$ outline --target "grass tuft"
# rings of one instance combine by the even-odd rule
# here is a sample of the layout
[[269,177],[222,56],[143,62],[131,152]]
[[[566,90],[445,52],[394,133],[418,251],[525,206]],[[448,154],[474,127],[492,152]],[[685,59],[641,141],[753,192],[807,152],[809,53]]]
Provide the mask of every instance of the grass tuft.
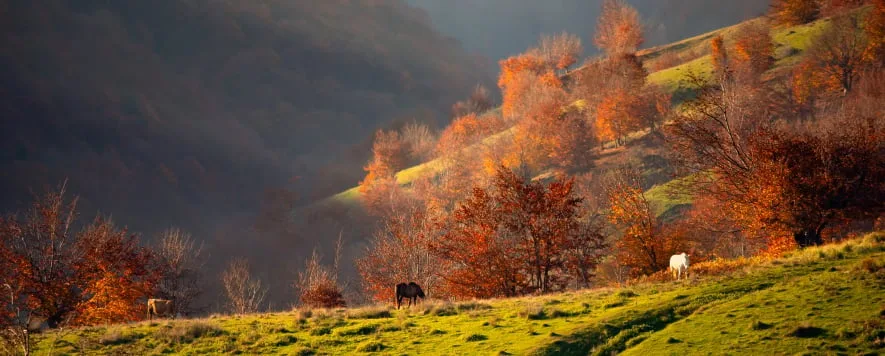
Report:
[[488,336],[481,334],[471,334],[465,338],[465,341],[470,342],[475,342],[488,340]]
[[753,330],[765,330],[769,329],[774,325],[759,321],[758,320],[753,322],[750,325],[750,329]]
[[377,341],[370,341],[359,345],[355,351],[362,352],[377,352],[382,351],[387,348],[387,346]]
[[170,343],[189,343],[204,336],[208,337],[221,336],[225,332],[217,325],[199,321],[195,322],[176,323],[170,328],[162,328],[157,330],[154,335],[157,339],[166,341]]
[[354,327],[337,330],[337,335],[342,336],[369,335],[375,333],[378,329],[380,325],[374,324],[370,324],[366,325],[361,325]]
[[351,319],[371,319],[388,318],[392,317],[389,307],[385,306],[375,306],[371,307],[367,307],[356,309],[352,309],[347,311],[347,317]]
[[824,329],[812,326],[808,324],[805,324],[798,326],[792,330],[786,335],[801,338],[813,338],[818,337],[822,335],[826,332]]

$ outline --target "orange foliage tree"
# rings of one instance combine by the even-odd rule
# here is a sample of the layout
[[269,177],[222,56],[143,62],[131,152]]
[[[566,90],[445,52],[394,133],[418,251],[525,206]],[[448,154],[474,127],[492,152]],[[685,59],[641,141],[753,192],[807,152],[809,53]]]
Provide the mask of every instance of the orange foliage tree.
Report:
[[771,67],[774,60],[773,53],[774,46],[770,34],[770,30],[768,26],[764,24],[755,22],[741,26],[733,45],[732,55],[731,59],[736,71],[745,73],[754,77],[758,76]]
[[490,189],[475,187],[471,196],[461,203],[455,211],[443,237],[433,247],[434,252],[442,258],[451,262],[452,270],[444,279],[447,290],[454,296],[460,298],[506,296],[513,296],[537,291],[546,292],[562,288],[567,281],[562,278],[567,274],[568,262],[568,252],[578,241],[587,242],[587,237],[579,228],[577,208],[581,200],[573,194],[573,179],[558,179],[548,185],[538,182],[531,182],[510,170],[500,166]]
[[506,119],[518,116],[517,106],[528,97],[533,85],[544,85],[552,87],[561,87],[562,83],[545,60],[535,51],[530,50],[529,52],[508,58],[500,61],[501,72],[497,83],[503,94],[502,113]]
[[2,219],[1,240],[0,266],[13,266],[10,280],[3,281],[13,293],[14,305],[6,307],[16,309],[18,314],[44,320],[52,328],[68,322],[79,324],[136,320],[144,314],[141,302],[153,292],[153,287],[158,277],[156,264],[151,253],[138,245],[135,236],[116,229],[108,220],[100,219],[78,233],[74,229],[76,221],[76,200],[65,199],[66,184],[34,200],[27,212]]
[[364,193],[368,192],[376,181],[391,178],[399,170],[405,168],[406,159],[408,152],[402,141],[398,132],[394,131],[386,132],[382,130],[377,130],[373,144],[373,158],[364,169],[367,173],[366,177],[360,183],[360,192]]
[[809,57],[819,72],[831,83],[838,83],[838,89],[844,92],[848,92],[852,90],[854,83],[858,80],[860,73],[865,65],[864,51],[867,50],[867,39],[864,33],[860,28],[860,20],[857,15],[847,14],[833,19],[832,24],[820,35],[814,41],[809,49]]
[[604,51],[611,57],[626,54],[634,53],[643,42],[643,37],[642,26],[640,22],[638,12],[632,7],[622,0],[604,0],[602,4],[602,11],[598,20],[594,37],[594,42],[596,46]]
[[79,282],[82,286],[81,299],[76,308],[77,313],[72,322],[77,325],[89,325],[128,322],[140,320],[144,317],[144,297],[150,295],[160,276],[159,271],[152,263],[153,257],[150,251],[138,245],[136,236],[123,229],[117,229],[111,221],[103,218],[96,218],[80,235],[77,242],[77,248],[82,254],[82,261],[76,267]]
[[714,72],[718,76],[722,76],[726,72],[728,65],[728,55],[724,43],[724,38],[720,35],[718,35],[711,40],[711,56],[713,64]]
[[[518,124],[514,134],[516,143],[521,146],[523,163],[534,169],[538,169],[554,165],[562,167],[571,167],[580,166],[588,163],[589,155],[594,144],[593,131],[581,115],[580,108],[568,104],[567,95],[564,90],[552,88],[543,92],[536,92],[523,120]],[[506,165],[512,167],[516,165]]]
[[606,95],[596,108],[596,115],[595,126],[597,138],[600,142],[615,140],[617,144],[622,144],[627,134],[640,128],[641,119],[639,115],[638,108],[641,104],[639,96],[619,88]]
[[885,66],[885,0],[873,0],[874,7],[865,22],[864,29],[868,41],[868,45],[864,53],[865,61],[881,66]]
[[664,225],[656,216],[642,188],[640,174],[633,168],[621,168],[608,177],[605,188],[610,207],[609,220],[624,230],[623,235],[617,243],[618,258],[621,262],[630,267],[634,275],[650,274],[666,268],[671,254],[682,247],[680,239],[673,237],[678,234],[669,233]]
[[441,156],[452,154],[477,142],[482,139],[503,129],[503,123],[498,120],[496,116],[492,115],[479,116],[473,112],[464,116],[456,118],[443,131],[440,135],[436,148],[436,155]]
[[773,16],[780,24],[789,26],[798,25],[810,22],[816,19],[820,13],[820,5],[819,0],[773,0],[771,6],[771,12]]
[[780,231],[788,237],[790,233],[801,247],[821,243],[824,229],[844,221],[862,218],[875,218],[885,211],[882,202],[885,196],[885,126],[878,117],[846,117],[826,121],[818,126],[800,131],[793,128],[784,128],[761,133],[757,147],[760,164],[755,168],[754,179],[760,188],[747,192],[753,197],[756,219],[774,231]]

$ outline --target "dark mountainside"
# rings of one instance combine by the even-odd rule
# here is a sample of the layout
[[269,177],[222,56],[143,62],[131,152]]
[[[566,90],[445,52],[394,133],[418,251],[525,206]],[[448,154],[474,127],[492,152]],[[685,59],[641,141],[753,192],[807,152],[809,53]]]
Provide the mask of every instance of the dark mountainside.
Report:
[[[200,0],[134,1],[64,0],[0,0],[0,207],[5,212],[25,206],[32,194],[69,178],[69,192],[80,195],[80,216],[89,221],[97,210],[150,237],[173,224],[184,228],[209,244],[213,265],[224,263],[233,253],[262,258],[257,264],[279,262],[282,255],[299,266],[319,237],[274,225],[285,220],[285,209],[351,186],[363,175],[361,168],[370,154],[371,135],[377,128],[414,119],[438,126],[446,119],[450,105],[479,82],[490,82],[492,68],[466,54],[457,42],[435,33],[426,14],[397,0],[328,2],[270,0],[261,2]],[[266,216],[253,228],[260,210]]]
[[[557,33],[564,30],[582,37],[585,49],[594,50],[590,40],[595,28],[595,19],[599,14],[602,0],[558,0],[540,1],[518,0],[406,0],[411,4],[425,9],[430,15],[435,26],[442,32],[460,40],[469,51],[480,53],[496,60],[522,51],[535,43],[540,35]],[[647,26],[645,46],[658,45],[693,36],[763,14],[768,7],[769,1],[765,0],[731,1],[713,0],[627,0],[629,4],[637,8]]]

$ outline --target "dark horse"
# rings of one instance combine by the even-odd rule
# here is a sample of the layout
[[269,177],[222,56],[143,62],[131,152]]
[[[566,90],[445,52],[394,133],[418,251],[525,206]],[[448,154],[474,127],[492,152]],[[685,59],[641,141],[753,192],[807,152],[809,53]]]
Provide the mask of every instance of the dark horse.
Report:
[[400,283],[396,285],[396,295],[397,309],[399,309],[401,305],[402,300],[404,297],[409,299],[409,308],[413,303],[417,304],[417,298],[419,297],[423,299],[425,298],[425,294],[419,285],[413,282],[407,283]]

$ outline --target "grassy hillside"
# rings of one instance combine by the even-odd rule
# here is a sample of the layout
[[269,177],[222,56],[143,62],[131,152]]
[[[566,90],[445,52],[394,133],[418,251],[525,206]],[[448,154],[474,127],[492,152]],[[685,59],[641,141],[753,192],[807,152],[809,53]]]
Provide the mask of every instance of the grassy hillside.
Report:
[[[808,24],[790,27],[780,27],[772,30],[772,38],[775,44],[775,56],[776,62],[770,73],[780,73],[798,62],[813,37],[827,26],[829,19],[822,19]],[[685,87],[684,81],[689,73],[702,76],[709,76],[712,72],[711,57],[707,54],[678,65],[650,73],[648,79],[649,83],[662,86],[673,95],[677,103],[687,97],[692,88]],[[662,56],[689,56],[693,53],[708,53],[710,40],[720,34],[727,42],[733,39],[742,23],[669,44],[642,50],[638,54],[643,60],[652,61]],[[418,177],[439,172],[445,168],[445,164],[440,160],[434,160],[399,171],[395,177],[400,184],[406,185]],[[662,184],[650,192],[650,199],[657,205],[659,214],[671,212],[670,208],[691,203],[685,196],[674,200],[667,192],[667,187]],[[640,155],[634,147],[607,152],[596,163],[597,170],[606,166],[617,166],[611,162],[622,163]],[[357,188],[355,187],[323,200],[321,204],[338,203],[348,206],[358,206],[360,196]],[[631,136],[632,141],[641,141],[645,133],[638,133]],[[497,136],[507,134],[509,130],[488,138],[493,139]],[[469,147],[465,150],[476,150],[478,147]],[[747,22],[762,21],[761,19],[754,19]]]
[[885,231],[839,244],[807,249],[777,260],[737,260],[693,264],[689,281],[644,282],[627,288],[604,288],[544,296],[456,303],[429,301],[411,309],[395,310],[386,305],[347,310],[322,310],[158,322],[76,329],[38,336],[38,353],[74,354],[84,352],[100,354],[131,353],[139,354],[158,353],[192,354],[215,353],[281,354],[347,354],[369,352],[385,354],[469,354],[607,355],[616,350],[625,354],[695,354],[732,352],[736,354],[873,353],[885,347]]

